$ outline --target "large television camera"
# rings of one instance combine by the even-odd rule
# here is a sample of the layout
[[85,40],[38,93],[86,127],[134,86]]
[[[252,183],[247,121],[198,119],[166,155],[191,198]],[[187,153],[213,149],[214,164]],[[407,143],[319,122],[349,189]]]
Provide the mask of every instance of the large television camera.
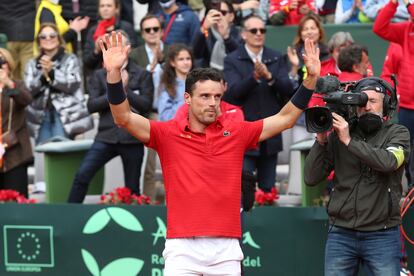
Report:
[[312,107],[305,110],[306,124],[307,131],[313,133],[319,133],[327,131],[332,128],[332,111],[340,115],[351,125],[353,125],[357,118],[356,107],[362,107],[366,105],[369,97],[364,93],[355,92],[354,89],[356,82],[340,82],[335,76],[326,76],[318,79],[316,86],[316,93],[321,95],[320,96],[327,105],[324,107]]

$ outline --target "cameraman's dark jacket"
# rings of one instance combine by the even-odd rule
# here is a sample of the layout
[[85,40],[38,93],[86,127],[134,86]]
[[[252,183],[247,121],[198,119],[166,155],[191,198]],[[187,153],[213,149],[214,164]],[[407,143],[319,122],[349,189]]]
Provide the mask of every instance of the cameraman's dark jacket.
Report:
[[357,126],[351,133],[352,138],[347,148],[339,139],[334,131],[329,137],[327,145],[321,145],[316,141],[306,159],[304,172],[306,185],[315,185],[325,179],[333,169],[335,170],[334,185],[329,203],[327,208],[330,224],[359,231],[374,231],[391,227],[401,224],[401,219],[399,209],[399,203],[402,192],[401,182],[405,164],[398,166],[397,160],[393,153],[386,149],[391,147],[402,148],[404,153],[404,164],[408,159],[410,148],[410,138],[408,130],[403,126],[385,122],[378,132],[366,138]]
[[[141,143],[124,129],[117,126],[114,122],[110,109],[106,93],[106,69],[99,69],[94,72],[88,83],[88,88],[90,96],[88,100],[87,106],[90,113],[99,112],[99,121],[98,132],[94,140],[110,144],[115,144],[119,143],[124,144],[134,144]],[[145,116],[150,112],[152,106],[153,96],[153,84],[151,74],[131,61],[130,60],[126,68],[129,76],[128,85],[126,90],[127,98],[133,112]]]

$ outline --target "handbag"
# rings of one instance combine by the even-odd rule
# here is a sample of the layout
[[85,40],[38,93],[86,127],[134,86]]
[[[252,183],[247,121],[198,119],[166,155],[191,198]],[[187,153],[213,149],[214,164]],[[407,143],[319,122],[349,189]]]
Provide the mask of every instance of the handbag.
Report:
[[8,129],[6,132],[2,134],[2,140],[3,146],[7,149],[8,149],[18,144],[19,142],[15,131],[11,129],[12,120],[13,106],[14,103],[12,99],[10,98],[9,97],[10,102],[10,106],[8,120]]

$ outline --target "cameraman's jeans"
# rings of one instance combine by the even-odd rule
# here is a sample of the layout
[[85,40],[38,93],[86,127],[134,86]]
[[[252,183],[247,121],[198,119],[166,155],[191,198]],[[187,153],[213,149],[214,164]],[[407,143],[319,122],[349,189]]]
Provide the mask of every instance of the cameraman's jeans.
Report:
[[394,227],[384,230],[366,232],[356,231],[334,226],[328,235],[325,251],[325,276],[346,276],[357,275],[360,263],[368,276],[399,276],[401,267],[400,263],[401,251],[400,234],[399,227]]

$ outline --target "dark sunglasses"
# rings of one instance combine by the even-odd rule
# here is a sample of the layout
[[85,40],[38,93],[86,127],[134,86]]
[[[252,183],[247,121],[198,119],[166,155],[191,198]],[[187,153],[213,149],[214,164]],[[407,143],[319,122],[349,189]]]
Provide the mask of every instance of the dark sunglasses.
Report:
[[265,34],[267,30],[264,28],[251,28],[253,29],[249,29],[248,32],[250,32],[252,34],[257,34],[259,31],[261,34]]
[[58,34],[56,33],[52,33],[48,34],[39,34],[38,37],[39,39],[44,40],[48,38],[53,39],[57,38]]
[[232,13],[230,11],[222,10],[220,10],[220,11],[223,16],[227,16],[225,15]]
[[155,34],[156,33],[160,30],[160,27],[150,27],[148,28],[144,28],[144,31],[149,34],[152,30]]

